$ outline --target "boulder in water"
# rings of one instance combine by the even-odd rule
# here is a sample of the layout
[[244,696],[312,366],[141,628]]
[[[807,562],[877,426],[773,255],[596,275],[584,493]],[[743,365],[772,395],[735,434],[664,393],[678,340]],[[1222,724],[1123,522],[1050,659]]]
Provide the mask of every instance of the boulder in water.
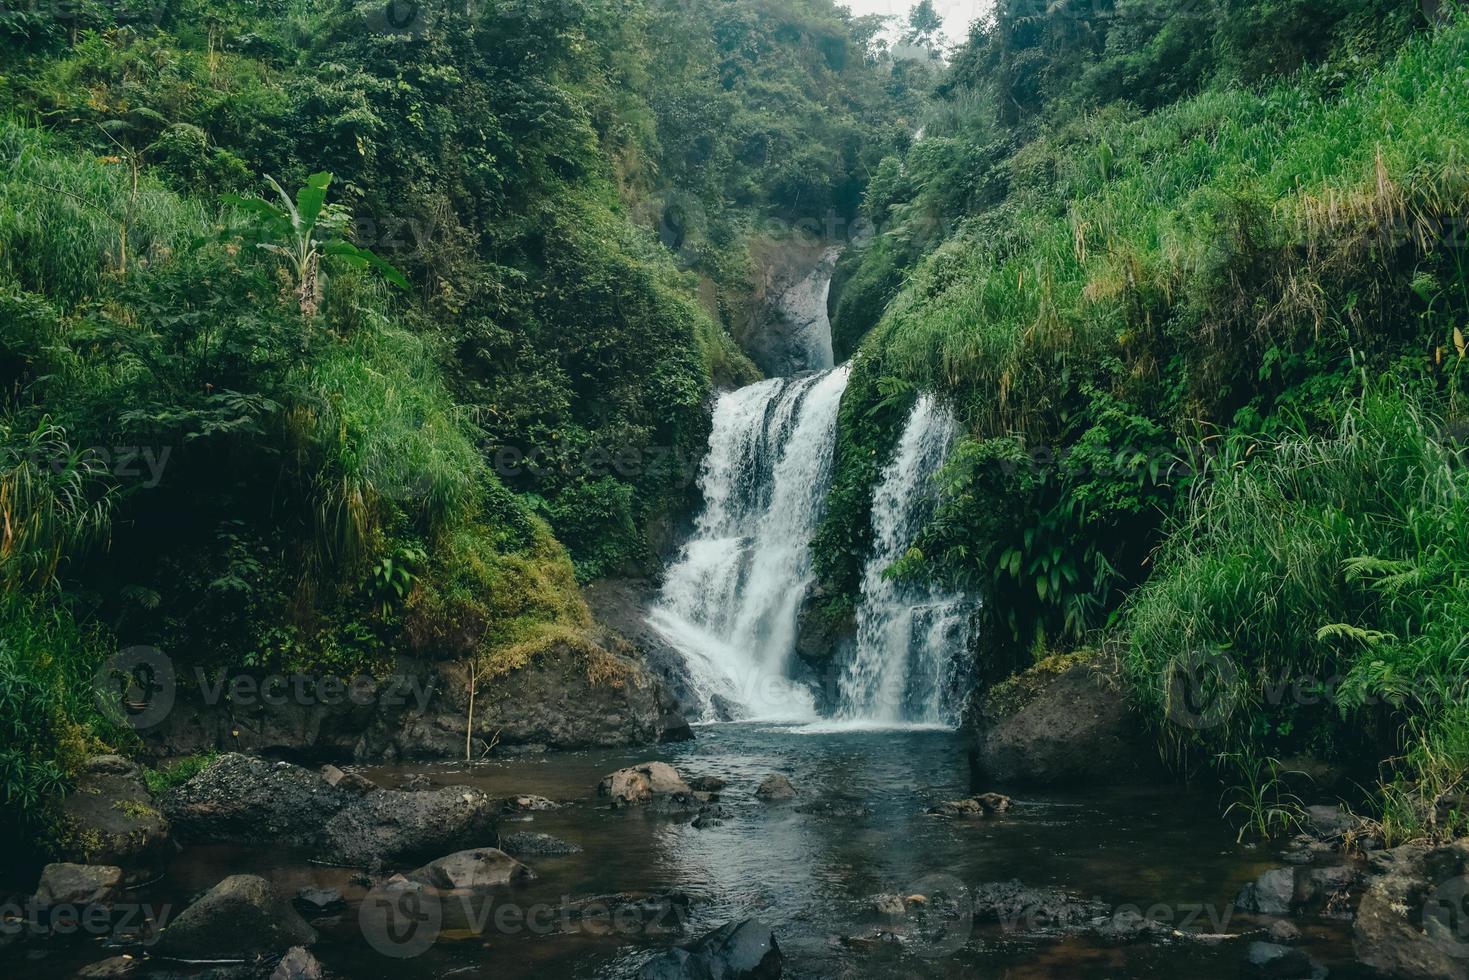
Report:
[[84,765],[73,789],[61,804],[62,839],[67,842],[61,855],[67,861],[80,864],[96,864],[120,867],[129,880],[135,881],[154,875],[173,854],[171,823],[157,806],[136,765],[120,755],[91,757]]
[[614,807],[646,804],[652,802],[656,797],[691,793],[690,788],[673,767],[665,763],[654,761],[619,770],[606,776],[598,785],[597,792],[600,797],[610,798]]
[[1463,977],[1469,957],[1469,941],[1461,911],[1469,901],[1469,838],[1435,849],[1409,844],[1373,856],[1373,866],[1379,875],[1370,883],[1356,912],[1353,941],[1358,961],[1384,976],[1404,980],[1446,980]]
[[767,801],[777,801],[790,799],[797,796],[797,791],[786,776],[779,774],[771,774],[762,781],[755,791],[755,796],[759,799]]
[[289,903],[277,896],[268,882],[254,875],[233,875],[222,881],[178,915],[164,930],[155,949],[158,955],[170,958],[197,960],[244,959],[279,953],[292,947],[310,945],[316,941],[318,935],[295,911]]
[[1013,805],[1010,798],[996,793],[986,793],[978,796],[962,800],[943,802],[929,809],[928,814],[954,818],[969,819],[986,817],[993,814],[1007,812]]
[[536,878],[533,871],[504,852],[491,847],[462,851],[440,858],[410,873],[405,877],[411,882],[417,882],[447,892],[472,892]]
[[108,865],[84,865],[68,863],[53,863],[43,869],[35,897],[38,905],[44,907],[59,905],[81,906],[106,905],[115,897],[122,884],[124,875],[121,868]]
[[1314,965],[1309,957],[1302,951],[1291,947],[1256,941],[1250,944],[1247,955],[1247,971],[1251,976],[1267,978],[1271,980],[1289,980],[1311,977],[1314,971]]
[[464,786],[451,786],[429,791],[408,792],[380,790],[359,799],[356,803],[337,812],[322,829],[320,846],[327,858],[343,865],[368,866],[375,862],[412,861],[494,838],[499,802],[478,789]]
[[1118,685],[1107,671],[1081,654],[1047,659],[1017,677],[995,686],[980,704],[971,758],[972,780],[1007,785],[1077,785],[1148,781],[1160,775],[1155,751],[1147,744],[1144,725],[1139,721]]
[[771,928],[757,920],[749,919],[739,922],[731,922],[708,934],[686,947],[671,949],[646,963],[639,974],[640,980],[766,980],[779,980],[783,971],[783,956]]
[[321,965],[311,953],[302,946],[291,947],[280,960],[270,975],[270,980],[322,980],[323,972]]

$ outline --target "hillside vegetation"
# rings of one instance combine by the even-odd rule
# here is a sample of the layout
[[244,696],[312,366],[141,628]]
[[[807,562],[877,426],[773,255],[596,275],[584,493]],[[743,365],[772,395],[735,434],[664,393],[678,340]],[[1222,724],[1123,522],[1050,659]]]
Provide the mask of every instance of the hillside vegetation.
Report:
[[[942,392],[969,430],[941,477],[947,502],[894,573],[938,576],[981,590],[987,599],[981,665],[999,675],[1052,649],[1106,643],[1152,715],[1170,755],[1188,768],[1215,761],[1231,776],[1300,753],[1349,763],[1388,783],[1388,816],[1404,834],[1418,832],[1469,784],[1464,587],[1469,551],[1462,518],[1463,369],[1469,288],[1464,222],[1469,212],[1469,21],[1447,8],[1433,25],[1405,5],[1343,2],[1225,3],[1164,16],[1165,4],[1119,2],[1108,17],[1005,2],[956,57],[919,143],[878,168],[865,205],[883,233],[847,267],[835,330],[858,358],[843,416],[841,462],[817,553],[835,606],[852,602],[869,532],[862,517],[876,471],[918,388]],[[1178,724],[1179,695],[1188,691],[1219,703],[1207,724]],[[1296,682],[1310,696],[1278,695]]]
[[39,824],[83,752],[132,742],[96,711],[91,688],[97,667],[120,646],[146,642],[189,666],[225,665],[347,674],[384,669],[395,654],[517,663],[591,625],[578,582],[654,562],[646,528],[685,511],[707,435],[711,391],[757,377],[727,330],[750,284],[750,241],[858,208],[869,168],[897,146],[918,97],[873,56],[874,29],[821,0],[760,4],[705,0],[521,0],[412,6],[333,0],[145,0],[141,3],[21,6],[0,11],[0,568],[0,702],[7,706],[0,752],[0,801],[11,818]]

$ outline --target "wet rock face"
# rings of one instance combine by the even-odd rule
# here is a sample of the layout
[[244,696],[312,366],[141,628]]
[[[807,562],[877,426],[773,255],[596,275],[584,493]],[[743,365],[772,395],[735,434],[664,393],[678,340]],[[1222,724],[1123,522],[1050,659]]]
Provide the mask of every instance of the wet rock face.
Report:
[[979,786],[987,782],[1003,785],[1090,785],[1149,781],[1162,777],[1156,753],[1146,742],[1143,728],[1120,692],[1097,666],[1078,664],[1040,682],[1027,700],[1017,706],[990,702],[981,705],[971,757],[972,778]]
[[769,243],[755,249],[757,268],[752,314],[747,324],[735,324],[735,338],[767,377],[782,377],[832,367],[834,362],[828,309],[829,289],[840,251],[820,243],[793,242]]
[[727,924],[701,938],[691,945],[667,951],[645,964],[638,976],[641,980],[778,980],[783,974],[783,956],[775,936],[767,925],[752,919]]
[[[477,690],[472,733],[468,729],[468,685],[462,664],[399,658],[393,677],[379,683],[363,677],[338,698],[319,697],[312,688],[301,702],[295,695],[236,707],[227,700],[204,704],[198,689],[186,685],[168,718],[145,733],[147,753],[161,758],[215,751],[234,751],[301,762],[464,759],[467,750],[478,757],[496,745],[505,748],[535,745],[557,750],[647,744],[691,738],[692,732],[666,684],[634,648],[610,634],[592,653],[563,643],[552,646],[524,666]],[[348,774],[346,788],[366,789]],[[594,654],[597,670],[589,669]]]
[[[591,676],[587,653],[562,644],[534,657],[529,665],[480,686],[476,696],[473,728],[469,740],[472,754],[480,754],[492,747],[533,745],[560,750],[655,744],[693,735],[661,681],[627,651],[599,650],[599,675]],[[456,664],[442,664],[437,667],[436,688],[440,692],[424,715],[408,715],[389,746],[374,754],[406,759],[464,758],[469,695],[464,669]]]
[[317,849],[323,859],[354,865],[422,859],[494,839],[496,820],[504,804],[479,790],[459,785],[416,792],[373,788],[362,794],[332,785],[321,774],[285,763],[274,763],[233,753],[222,756],[192,779],[167,794],[161,804],[177,827],[180,837],[190,842],[281,843]]
[[84,864],[101,864],[121,867],[129,880],[140,880],[158,872],[173,854],[171,826],[148,790],[136,765],[120,755],[95,756],[85,764],[75,786],[62,803],[63,839],[67,842],[62,855],[69,862]]
[[251,875],[234,875],[223,880],[177,916],[164,930],[156,947],[158,955],[171,958],[204,960],[241,959],[281,953],[295,946],[306,946],[316,942],[317,934],[264,879]]
[[1412,844],[1373,856],[1373,869],[1379,874],[1369,884],[1356,913],[1353,940],[1358,961],[1386,976],[1400,980],[1446,980],[1464,977],[1469,970],[1469,925],[1464,913],[1469,907],[1469,838],[1434,850]]
[[[658,586],[650,580],[637,578],[603,579],[586,587],[583,593],[598,622],[603,623],[622,636],[637,650],[643,663],[664,685],[674,708],[686,718],[697,718],[701,702],[695,689],[686,658],[647,623],[646,614],[658,598]],[[731,720],[730,716],[718,720]]]

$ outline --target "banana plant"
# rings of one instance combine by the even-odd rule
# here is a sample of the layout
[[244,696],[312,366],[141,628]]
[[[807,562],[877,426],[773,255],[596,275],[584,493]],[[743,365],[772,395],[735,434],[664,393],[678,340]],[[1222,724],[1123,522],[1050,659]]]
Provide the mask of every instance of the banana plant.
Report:
[[320,172],[310,176],[293,200],[272,176],[264,178],[282,201],[281,207],[263,199],[230,194],[223,195],[223,200],[257,219],[258,247],[281,257],[290,270],[301,315],[305,320],[314,317],[319,310],[322,294],[320,264],[322,256],[335,257],[349,267],[360,269],[371,268],[399,288],[408,289],[408,282],[396,268],[367,249],[356,246],[343,236],[351,214],[344,206],[326,203],[327,192],[333,178],[332,173]]

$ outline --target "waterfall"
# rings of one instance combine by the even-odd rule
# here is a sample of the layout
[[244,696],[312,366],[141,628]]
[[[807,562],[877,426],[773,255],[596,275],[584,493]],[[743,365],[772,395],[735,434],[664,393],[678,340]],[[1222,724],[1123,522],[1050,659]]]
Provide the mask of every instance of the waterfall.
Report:
[[715,408],[709,452],[699,478],[705,504],[694,533],[668,574],[659,600],[647,619],[687,659],[705,720],[726,716],[807,719],[815,713],[810,692],[788,680],[788,665],[796,640],[797,612],[813,578],[809,546],[822,512],[835,447],[837,410],[849,376],[846,366],[822,373],[764,381],[721,396]]
[[956,724],[961,707],[958,696],[973,604],[967,597],[930,585],[901,582],[886,578],[884,572],[904,554],[931,513],[936,499],[934,480],[957,435],[957,426],[951,415],[925,394],[915,404],[893,458],[880,476],[871,514],[874,537],[873,550],[865,566],[858,609],[856,650],[839,681],[838,715],[845,719],[885,723],[903,722]]

